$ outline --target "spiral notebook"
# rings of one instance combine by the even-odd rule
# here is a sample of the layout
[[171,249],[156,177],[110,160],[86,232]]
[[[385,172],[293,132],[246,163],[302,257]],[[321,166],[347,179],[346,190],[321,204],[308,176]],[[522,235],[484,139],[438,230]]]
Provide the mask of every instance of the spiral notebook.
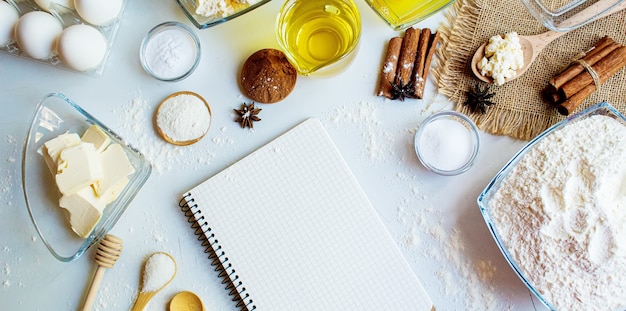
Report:
[[362,189],[318,119],[308,119],[264,146],[184,194],[180,204],[206,250],[241,310],[396,310],[427,311],[434,310],[433,304],[418,279],[409,266]]

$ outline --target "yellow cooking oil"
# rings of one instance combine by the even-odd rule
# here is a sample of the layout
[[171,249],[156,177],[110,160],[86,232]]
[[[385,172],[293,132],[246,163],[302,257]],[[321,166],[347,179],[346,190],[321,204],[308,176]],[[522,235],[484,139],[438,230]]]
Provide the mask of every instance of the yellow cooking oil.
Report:
[[397,30],[403,29],[421,21],[443,9],[454,2],[454,0],[366,0],[370,7],[380,16],[393,28]]
[[339,61],[355,49],[359,40],[361,25],[359,12],[352,0],[293,0],[285,2],[277,21],[277,35],[279,43],[289,59],[301,75],[308,75],[321,68]]

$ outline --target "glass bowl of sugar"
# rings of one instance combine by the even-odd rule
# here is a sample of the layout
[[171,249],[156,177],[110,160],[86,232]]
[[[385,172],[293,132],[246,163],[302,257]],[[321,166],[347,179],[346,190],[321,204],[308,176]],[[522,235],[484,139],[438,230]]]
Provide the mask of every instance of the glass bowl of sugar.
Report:
[[416,153],[419,160],[426,168],[435,173],[448,176],[457,175],[469,170],[473,164],[479,151],[480,139],[476,125],[466,116],[458,112],[452,111],[443,111],[434,114],[426,118],[416,133],[414,143]]
[[199,40],[197,36],[191,28],[181,23],[173,21],[169,21],[160,24],[151,29],[144,38],[141,44],[140,53],[140,57],[141,65],[148,74],[157,79],[163,81],[176,82],[184,79],[193,73],[200,61],[201,50]]

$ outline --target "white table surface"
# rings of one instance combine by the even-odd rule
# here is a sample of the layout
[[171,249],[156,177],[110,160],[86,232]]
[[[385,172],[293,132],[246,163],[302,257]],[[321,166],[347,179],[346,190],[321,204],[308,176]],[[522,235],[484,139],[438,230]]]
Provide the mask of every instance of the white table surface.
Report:
[[[127,3],[116,41],[102,77],[95,78],[0,53],[0,310],[75,310],[79,308],[95,268],[93,248],[71,264],[59,262],[49,253],[37,235],[27,213],[21,186],[21,153],[23,141],[35,106],[46,93],[62,92],[113,129],[146,154],[154,166],[152,175],[111,232],[124,240],[124,252],[115,267],[106,271],[94,310],[128,310],[136,297],[142,260],[152,252],[163,251],[171,253],[179,264],[178,276],[148,304],[148,310],[166,310],[172,296],[181,290],[192,290],[202,298],[207,310],[236,310],[177,205],[181,194],[305,119],[314,116],[322,121],[413,269],[422,281],[438,310],[545,310],[544,306],[530,293],[504,260],[484,223],[475,199],[496,173],[526,142],[481,133],[482,146],[475,166],[463,175],[451,177],[437,176],[420,165],[414,153],[413,135],[421,120],[435,111],[450,108],[450,104],[437,91],[430,77],[424,100],[389,101],[374,95],[379,69],[388,39],[401,33],[393,31],[361,0],[356,1],[362,15],[362,32],[360,48],[351,66],[340,74],[329,78],[300,77],[292,94],[284,101],[271,105],[260,105],[262,111],[253,131],[240,129],[231,110],[246,100],[236,81],[244,59],[260,48],[279,47],[274,37],[274,20],[282,1],[276,0],[244,16],[213,28],[198,31],[203,51],[200,65],[190,77],[177,83],[160,82],[143,73],[138,56],[141,39],[150,28],[163,21],[176,20],[191,25],[174,0],[134,0]],[[213,124],[207,136],[197,144],[187,147],[173,147],[162,142],[154,132],[151,121],[155,107],[166,95],[183,90],[195,91],[208,99],[213,111]],[[444,19],[441,13],[415,26],[437,28]]]

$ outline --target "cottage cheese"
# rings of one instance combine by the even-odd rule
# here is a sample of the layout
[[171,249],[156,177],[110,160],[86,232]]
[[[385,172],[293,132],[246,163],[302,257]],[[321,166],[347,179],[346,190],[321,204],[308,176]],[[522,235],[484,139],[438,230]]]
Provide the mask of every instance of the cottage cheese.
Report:
[[522,68],[524,64],[524,56],[517,32],[506,33],[504,37],[497,35],[490,38],[488,44],[485,49],[485,55],[477,65],[478,69],[480,69],[483,76],[492,77],[496,85],[500,85],[504,84],[506,79],[510,79],[516,76],[516,71]]

